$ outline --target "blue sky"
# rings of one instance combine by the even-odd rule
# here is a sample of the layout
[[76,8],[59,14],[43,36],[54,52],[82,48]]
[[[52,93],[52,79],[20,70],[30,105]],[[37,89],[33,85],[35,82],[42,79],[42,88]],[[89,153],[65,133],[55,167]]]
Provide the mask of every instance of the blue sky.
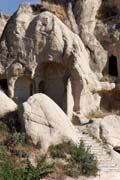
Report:
[[29,2],[33,3],[40,2],[40,0],[0,0],[0,9],[3,13],[8,14],[13,14],[17,9],[20,3],[25,2]]

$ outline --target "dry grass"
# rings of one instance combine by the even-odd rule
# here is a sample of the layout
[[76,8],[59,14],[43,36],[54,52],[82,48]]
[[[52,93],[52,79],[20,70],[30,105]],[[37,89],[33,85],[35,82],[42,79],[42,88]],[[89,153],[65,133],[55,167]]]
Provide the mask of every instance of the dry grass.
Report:
[[111,76],[108,74],[106,75],[104,75],[101,80],[102,81],[109,81],[107,82],[111,83],[115,82],[116,78],[116,77]]
[[39,14],[41,12],[48,11],[52,13],[58,17],[68,28],[72,30],[71,24],[70,23],[69,18],[67,14],[66,8],[64,6],[52,3],[47,1],[43,1],[43,2],[36,4],[31,4],[33,10],[33,14]]
[[46,1],[47,2],[42,2],[41,5],[53,13],[63,22],[69,21],[68,20],[68,18],[66,13],[64,7],[62,7],[62,6],[51,3],[50,3]]
[[97,118],[104,118],[108,113],[108,112],[101,110],[98,108],[97,109],[88,113],[87,117],[88,119]]
[[97,108],[97,109],[88,113],[87,116],[88,119],[97,118],[104,118],[106,116],[112,115],[116,115],[120,116],[120,110],[115,109],[117,110],[114,109],[110,110],[101,109]]
[[0,122],[0,145],[8,138],[9,134],[8,128],[7,127],[4,123]]

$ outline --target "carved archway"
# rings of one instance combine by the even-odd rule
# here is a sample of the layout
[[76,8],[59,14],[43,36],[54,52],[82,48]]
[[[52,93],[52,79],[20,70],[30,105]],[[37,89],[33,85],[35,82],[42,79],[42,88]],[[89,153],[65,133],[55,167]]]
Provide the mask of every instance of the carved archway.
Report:
[[16,80],[14,90],[14,100],[17,101],[15,102],[19,104],[22,103],[28,99],[28,97],[32,95],[32,88],[31,79],[27,77],[23,76],[21,77],[20,77]]
[[[37,76],[35,80],[37,85],[36,92],[37,93],[43,93],[47,95],[57,104],[64,110],[65,113],[67,110],[67,85],[68,79],[70,75],[70,73],[67,67],[66,68],[63,64],[54,62],[47,62],[42,64],[41,64],[38,69],[39,73],[37,73]],[[39,82],[38,80],[39,78]]]

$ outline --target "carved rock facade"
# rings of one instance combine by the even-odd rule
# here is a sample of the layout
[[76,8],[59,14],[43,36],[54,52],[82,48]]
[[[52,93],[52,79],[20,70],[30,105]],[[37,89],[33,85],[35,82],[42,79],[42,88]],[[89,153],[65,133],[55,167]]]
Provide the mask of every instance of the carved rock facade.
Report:
[[[21,4],[17,11],[8,21],[0,40],[0,83],[3,89],[8,88],[8,95],[15,100],[18,104],[24,102],[31,94],[42,92],[52,98],[71,118],[74,111],[78,117],[81,112],[85,114],[99,107],[101,98],[99,94],[102,91],[109,91],[115,87],[114,83],[102,82],[99,79],[97,75],[102,73],[103,68],[105,67],[107,54],[95,37],[93,36],[96,23],[88,24],[87,22],[91,20],[95,21],[95,17],[100,5],[100,1],[93,2],[95,9],[93,15],[88,20],[84,19],[85,7],[90,4],[90,0],[85,3],[79,5],[84,9],[80,12],[80,22],[76,24],[76,29],[71,31],[61,20],[48,10],[44,9],[39,5]],[[70,17],[71,17],[70,7],[68,8]],[[75,4],[73,3],[71,8],[75,8]],[[78,21],[78,17],[76,14],[76,22]],[[95,57],[96,62],[92,63]],[[75,30],[80,30],[80,27],[82,27],[80,32]],[[91,48],[93,53],[91,57]],[[85,40],[86,36],[89,39]],[[70,18],[73,23],[73,19]],[[90,47],[86,47],[87,44]],[[92,13],[91,8],[90,11]]]

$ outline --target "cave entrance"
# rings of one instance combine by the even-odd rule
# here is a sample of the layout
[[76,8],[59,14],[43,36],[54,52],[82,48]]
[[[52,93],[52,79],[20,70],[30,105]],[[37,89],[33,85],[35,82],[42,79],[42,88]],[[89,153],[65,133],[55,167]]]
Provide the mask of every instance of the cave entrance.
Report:
[[7,79],[1,79],[0,82],[0,88],[5,92],[3,93],[8,94],[8,86]]
[[45,63],[43,64],[40,72],[43,73],[39,76],[42,77],[42,78],[39,84],[39,92],[48,95],[55,103],[61,107],[66,114],[67,110],[67,86],[69,75],[69,71],[64,65],[53,62],[50,63]]
[[20,77],[16,80],[15,84],[14,93],[14,99],[17,104],[19,104],[25,102],[28,98],[29,97],[32,95],[32,90],[31,79],[27,77],[23,76],[21,77]]
[[117,60],[116,56],[112,55],[109,57],[108,71],[109,75],[114,76],[118,76],[118,69],[117,64]]

